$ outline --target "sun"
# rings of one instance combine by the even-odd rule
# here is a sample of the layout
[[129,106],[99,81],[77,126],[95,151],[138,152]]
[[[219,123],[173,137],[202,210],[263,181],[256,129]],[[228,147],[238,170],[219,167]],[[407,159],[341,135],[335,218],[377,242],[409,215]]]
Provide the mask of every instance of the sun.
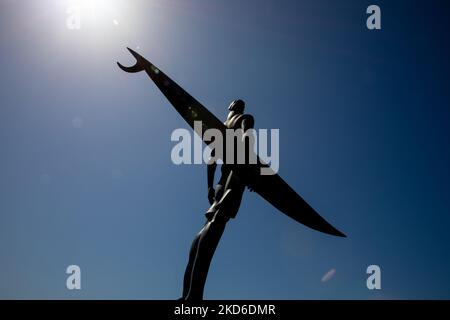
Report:
[[77,12],[80,16],[80,18],[85,24],[101,26],[99,25],[109,25],[118,26],[120,23],[120,18],[121,12],[120,7],[124,2],[120,0],[68,0],[68,6],[73,12]]

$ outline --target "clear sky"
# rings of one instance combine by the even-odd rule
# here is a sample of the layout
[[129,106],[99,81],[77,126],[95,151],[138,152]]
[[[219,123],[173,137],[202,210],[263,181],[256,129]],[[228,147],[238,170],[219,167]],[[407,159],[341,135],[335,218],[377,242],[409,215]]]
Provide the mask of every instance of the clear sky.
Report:
[[[324,217],[349,237],[343,240],[310,230],[278,212],[256,194],[246,192],[238,217],[229,223],[213,260],[205,292],[207,299],[311,299],[450,298],[450,196],[449,7],[448,1],[308,1],[240,0],[58,1],[54,0],[26,1],[0,0],[0,291],[0,298],[125,299],[175,299],[181,295],[182,279],[192,238],[202,225],[208,204],[205,165],[176,166],[170,160],[172,130],[187,126],[145,74],[125,74],[115,64],[117,60],[126,65],[135,62],[125,48],[129,46],[145,56],[222,119],[226,116],[229,101],[240,97],[247,102],[247,111],[254,115],[256,128],[280,128],[280,175]],[[366,27],[366,7],[372,3],[381,6],[383,30],[369,31]],[[83,290],[66,290],[66,267],[72,264],[81,266]],[[366,286],[366,268],[373,263],[382,267],[382,289],[370,291]],[[81,7],[81,30],[68,30],[66,9],[73,4]]]

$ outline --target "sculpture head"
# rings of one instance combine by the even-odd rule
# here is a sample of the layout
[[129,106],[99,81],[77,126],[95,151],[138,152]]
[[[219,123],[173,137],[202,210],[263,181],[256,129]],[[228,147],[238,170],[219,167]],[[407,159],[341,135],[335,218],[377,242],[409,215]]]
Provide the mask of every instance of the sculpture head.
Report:
[[228,108],[229,111],[233,111],[236,113],[243,113],[245,108],[245,103],[243,100],[239,99],[231,102]]

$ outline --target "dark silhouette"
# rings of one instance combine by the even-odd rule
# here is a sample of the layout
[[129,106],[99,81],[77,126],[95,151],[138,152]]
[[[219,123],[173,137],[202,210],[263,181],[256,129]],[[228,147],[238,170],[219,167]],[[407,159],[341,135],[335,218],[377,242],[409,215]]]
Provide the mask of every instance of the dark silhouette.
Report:
[[[203,298],[203,292],[210,263],[225,228],[226,223],[237,214],[245,187],[253,190],[283,213],[297,221],[311,228],[328,234],[342,237],[346,236],[326,221],[277,174],[261,175],[261,168],[270,168],[257,157],[257,164],[242,164],[236,165],[224,163],[221,169],[221,176],[215,190],[213,187],[214,173],[216,169],[216,163],[208,164],[208,196],[211,206],[206,214],[207,221],[192,243],[184,278],[182,299],[191,300],[199,300]],[[226,129],[241,129],[245,131],[253,127],[254,123],[253,116],[243,114],[245,105],[242,100],[234,100],[229,107],[230,112],[224,124],[201,104],[165,74],[151,63],[136,52],[128,48],[137,61],[132,67],[126,67],[118,63],[119,67],[124,71],[133,73],[145,71],[177,111],[190,126],[194,129],[194,121],[202,121],[202,131],[211,128],[218,129],[224,138]],[[224,154],[221,160],[227,159]],[[203,131],[199,133],[203,139]]]
[[[206,214],[207,221],[195,238],[190,249],[189,258],[184,277],[182,300],[202,300],[203,294],[204,286],[211,261],[226,225],[230,218],[235,218],[239,209],[243,193],[245,189],[245,185],[233,170],[233,165],[222,164],[221,172],[221,176],[215,189],[213,187],[214,176],[217,164],[214,162],[207,166],[208,194],[208,199],[211,205]],[[253,128],[254,120],[251,115],[243,114],[245,103],[241,100],[234,100],[229,107],[230,112],[224,125],[229,129],[242,129],[245,133],[248,129]]]

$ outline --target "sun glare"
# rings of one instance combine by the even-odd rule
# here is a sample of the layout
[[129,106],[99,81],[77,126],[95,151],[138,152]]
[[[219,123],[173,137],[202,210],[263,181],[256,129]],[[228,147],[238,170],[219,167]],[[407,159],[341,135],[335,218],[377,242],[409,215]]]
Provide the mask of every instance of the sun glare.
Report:
[[119,25],[121,17],[121,13],[120,6],[123,1],[113,0],[68,0],[68,10],[79,14],[81,19],[84,24],[93,25],[97,27],[111,26],[115,26]]

